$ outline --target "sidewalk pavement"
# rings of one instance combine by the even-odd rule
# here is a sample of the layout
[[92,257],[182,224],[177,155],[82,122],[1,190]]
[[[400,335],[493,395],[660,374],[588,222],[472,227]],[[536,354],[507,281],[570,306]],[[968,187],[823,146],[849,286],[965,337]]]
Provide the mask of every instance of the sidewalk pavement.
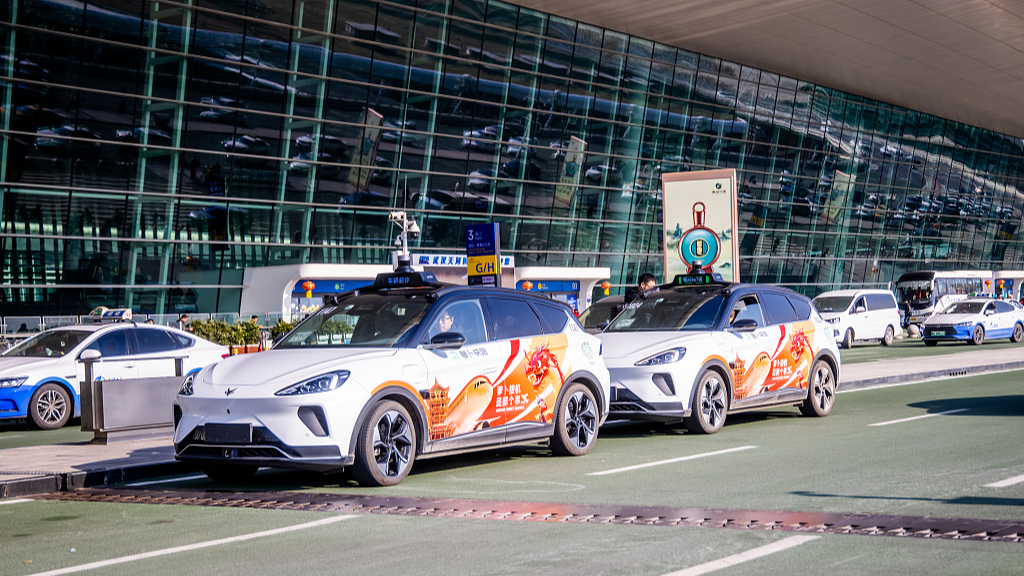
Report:
[[[86,442],[4,449],[0,451],[0,499],[143,480],[150,478],[195,472],[195,467],[175,461],[170,436],[158,438],[103,444]],[[975,349],[960,353],[849,364],[842,367],[839,390],[844,390],[1004,371],[1024,369],[1024,355],[1018,347],[993,350]]]

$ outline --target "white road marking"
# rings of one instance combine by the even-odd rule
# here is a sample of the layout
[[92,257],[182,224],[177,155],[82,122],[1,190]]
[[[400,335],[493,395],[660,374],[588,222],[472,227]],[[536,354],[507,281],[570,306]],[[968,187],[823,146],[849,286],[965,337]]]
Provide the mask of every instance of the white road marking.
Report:
[[1011,486],[1020,483],[1024,482],[1024,475],[1011,478],[993,483],[985,485],[985,487],[1001,488]]
[[128,562],[156,557],[175,553],[184,552],[225,544],[285,533],[329,524],[355,517],[355,515],[343,515],[323,519],[318,521],[271,530],[216,540],[143,553],[71,567],[33,574],[32,576],[54,576],[95,569]]
[[596,476],[605,475],[635,470],[650,467],[679,462],[712,456],[747,450],[757,448],[756,446],[744,446],[740,447],[706,453],[653,462],[609,470],[599,472],[589,473],[588,476]]
[[912,417],[890,421],[871,424],[868,426],[883,426],[891,424],[901,423],[916,420],[938,416],[968,411],[969,409],[963,408],[965,409],[957,409],[938,413],[928,414]]
[[142,486],[175,482],[209,478],[204,474],[190,476],[171,478],[167,478],[160,480],[140,482],[125,484],[126,487],[135,487]]
[[0,500],[0,505],[8,504],[12,504],[28,502],[34,501],[31,499],[14,499],[12,500]]
[[696,576],[726,568],[749,561],[805,543],[821,537],[820,536],[802,535],[787,538],[774,543],[721,559],[664,575],[667,576]]

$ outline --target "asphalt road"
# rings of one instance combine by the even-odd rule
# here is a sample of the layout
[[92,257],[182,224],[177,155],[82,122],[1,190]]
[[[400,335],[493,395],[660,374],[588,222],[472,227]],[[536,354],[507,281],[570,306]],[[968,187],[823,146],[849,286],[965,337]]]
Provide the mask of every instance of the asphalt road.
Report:
[[[1024,481],[1006,482],[1024,475],[1022,371],[840,393],[832,415],[823,419],[804,418],[794,407],[729,417],[721,433],[700,437],[671,426],[615,425],[604,427],[593,453],[581,458],[557,458],[542,447],[519,447],[418,462],[403,485],[365,490],[343,477],[261,470],[249,486],[229,486],[194,478],[149,485],[145,489],[252,490],[586,504],[644,505],[1020,520],[1024,497]],[[29,575],[143,554],[158,555],[91,569],[106,574],[248,574],[273,570],[299,574],[417,573],[528,574],[556,571],[560,574],[667,574],[717,561],[732,565],[721,574],[867,574],[1021,574],[1024,544],[952,540],[704,528],[527,522],[362,514],[335,523],[336,513],[112,503],[10,501],[0,506],[0,574]],[[259,534],[286,526],[297,529],[286,533]],[[248,534],[249,540],[217,542]],[[332,523],[305,526],[322,519]]]

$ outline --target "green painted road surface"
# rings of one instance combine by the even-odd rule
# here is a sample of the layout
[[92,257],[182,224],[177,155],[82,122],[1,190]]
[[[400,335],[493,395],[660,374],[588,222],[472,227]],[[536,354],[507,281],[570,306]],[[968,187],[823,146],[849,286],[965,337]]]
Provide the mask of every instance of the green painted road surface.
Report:
[[[277,490],[591,504],[620,504],[880,514],[957,518],[1021,520],[1024,507],[1024,481],[998,488],[987,485],[1024,475],[1024,371],[839,393],[832,415],[823,419],[801,417],[795,407],[730,416],[721,432],[710,437],[685,433],[680,426],[618,425],[603,428],[594,452],[582,458],[554,458],[544,447],[519,447],[418,462],[403,485],[367,490],[340,476],[261,471],[248,486],[227,486],[204,479],[173,481],[153,488]],[[93,569],[85,574],[247,574],[273,572],[305,575],[386,573],[399,574],[667,574],[787,542],[798,534],[727,529],[554,523],[386,516],[366,514],[330,524],[171,553]],[[33,501],[0,505],[0,575],[22,576],[308,523],[338,516],[315,512],[76,502]],[[712,573],[729,574],[1021,574],[1024,569],[1024,544],[828,534]],[[720,454],[607,473],[619,469],[714,453]]]
[[0,449],[58,444],[76,442],[89,442],[95,435],[91,432],[82,432],[80,424],[77,419],[69,425],[57,430],[37,430],[30,427],[23,421],[14,421],[0,422]]
[[855,344],[851,349],[840,349],[841,363],[848,364],[884,360],[911,360],[916,359],[925,360],[929,357],[958,353],[970,352],[974,350],[991,350],[1015,348],[1019,349],[1024,357],[1024,343],[1012,343],[1005,339],[986,341],[979,347],[962,342],[944,342],[932,347],[927,346],[919,339],[904,338],[896,341],[888,348],[878,343]]

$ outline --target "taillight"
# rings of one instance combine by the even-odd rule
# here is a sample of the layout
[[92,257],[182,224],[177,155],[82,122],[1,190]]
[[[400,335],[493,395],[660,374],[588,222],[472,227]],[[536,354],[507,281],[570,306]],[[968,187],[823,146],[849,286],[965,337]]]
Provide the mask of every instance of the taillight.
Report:
[[225,359],[232,355],[229,353],[225,354],[222,354],[222,359]]

